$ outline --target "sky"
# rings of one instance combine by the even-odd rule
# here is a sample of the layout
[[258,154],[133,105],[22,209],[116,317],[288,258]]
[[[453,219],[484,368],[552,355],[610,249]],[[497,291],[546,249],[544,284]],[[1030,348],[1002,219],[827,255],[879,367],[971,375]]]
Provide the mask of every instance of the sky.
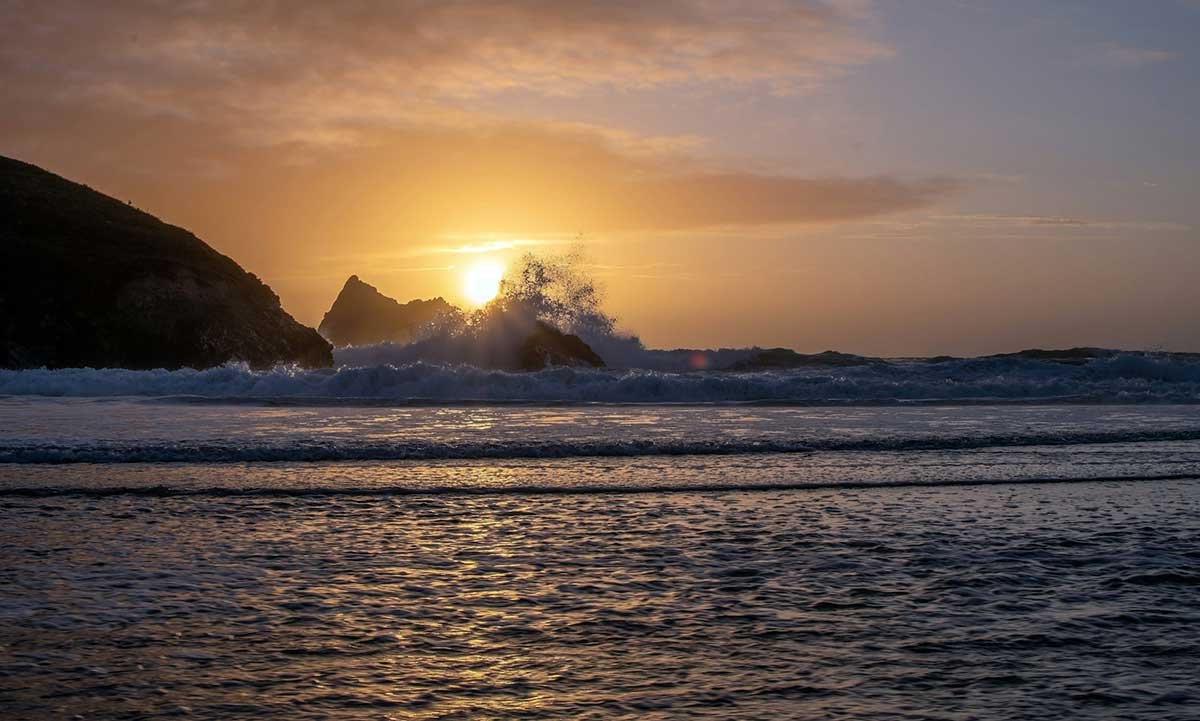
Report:
[[609,2],[558,0],[120,2],[0,0],[0,153],[40,165],[187,228],[270,284],[296,319],[315,326],[351,273],[400,300],[440,295],[464,304],[462,276],[479,262],[511,263],[525,251],[556,255],[581,245],[620,327],[653,347],[782,346],[892,356],[983,353],[1074,345],[1200,351],[1200,0],[804,0]]

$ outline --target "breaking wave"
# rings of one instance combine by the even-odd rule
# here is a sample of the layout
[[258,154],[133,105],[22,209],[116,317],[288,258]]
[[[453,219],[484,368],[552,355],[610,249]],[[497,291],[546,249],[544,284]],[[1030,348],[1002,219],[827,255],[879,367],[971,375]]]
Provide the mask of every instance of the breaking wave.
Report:
[[1076,365],[1000,357],[947,361],[908,361],[837,368],[810,368],[744,373],[714,371],[672,372],[643,369],[615,370],[556,368],[530,373],[512,373],[459,365],[441,365],[428,363],[345,365],[332,369],[308,370],[288,366],[258,372],[238,363],[204,370],[41,369],[0,371],[0,396],[133,397],[288,403],[442,403],[465,402],[668,403],[888,404],[921,402],[1200,403],[1200,362],[1136,353],[1122,353]]
[[1200,440],[1200,428],[1179,428],[1157,431],[1131,430],[1082,432],[1062,431],[976,435],[925,435],[847,439],[822,437],[776,438],[625,440],[612,439],[511,441],[505,440],[441,442],[425,439],[364,442],[297,439],[278,443],[229,440],[200,442],[184,440],[139,442],[21,443],[0,446],[0,463],[27,464],[118,463],[227,463],[511,459],[564,459],[588,457],[719,456],[829,452],[888,452],[943,451],[1040,446],[1073,446],[1124,443],[1153,443]]

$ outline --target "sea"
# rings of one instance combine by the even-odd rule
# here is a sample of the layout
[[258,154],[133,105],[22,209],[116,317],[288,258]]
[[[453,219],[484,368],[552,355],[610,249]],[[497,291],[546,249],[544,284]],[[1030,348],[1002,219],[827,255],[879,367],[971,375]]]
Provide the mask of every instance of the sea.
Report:
[[0,719],[1200,719],[1200,362],[1126,353],[1075,365],[1011,358],[734,373],[556,369],[524,374],[424,364],[257,371],[235,364],[204,371],[0,370]]

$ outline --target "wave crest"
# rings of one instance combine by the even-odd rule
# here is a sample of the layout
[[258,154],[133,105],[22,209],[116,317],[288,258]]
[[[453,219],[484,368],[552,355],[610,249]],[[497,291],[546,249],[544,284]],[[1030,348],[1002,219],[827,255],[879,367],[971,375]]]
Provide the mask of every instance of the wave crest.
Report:
[[385,349],[374,347],[376,355],[362,359],[372,363],[312,371],[287,366],[259,372],[239,363],[203,370],[41,369],[0,371],[0,395],[76,397],[196,397],[214,399],[280,399],[300,402],[333,399],[390,402],[531,402],[684,403],[758,402],[810,404],[831,403],[882,404],[912,402],[1049,402],[1200,403],[1200,362],[1125,353],[1073,366],[1016,358],[987,358],[939,362],[911,361],[841,368],[810,368],[749,373],[554,368],[532,373],[513,373],[459,365],[384,362]]

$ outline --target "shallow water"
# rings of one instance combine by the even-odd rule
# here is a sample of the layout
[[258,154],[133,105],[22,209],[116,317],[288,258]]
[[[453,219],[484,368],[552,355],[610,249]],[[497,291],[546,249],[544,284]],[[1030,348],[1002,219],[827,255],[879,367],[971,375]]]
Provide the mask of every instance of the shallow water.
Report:
[[1044,446],[1084,447],[1101,443],[1200,442],[1200,405],[1123,405],[836,407],[713,405],[424,406],[326,405],[278,405],[273,401],[239,404],[132,398],[75,399],[16,397],[0,399],[0,464],[312,461],[523,459],[707,455],[740,456],[765,453],[926,451]]
[[1,641],[0,704],[7,718],[156,718],[186,713],[195,718],[887,718],[1195,718],[1200,709],[1195,660],[1200,654],[1200,482],[1159,481],[954,487],[596,495],[142,497],[3,498],[0,502]]
[[1200,408],[1193,406],[999,406],[876,408],[701,406],[407,406],[228,404],[171,400],[9,398],[0,406],[0,540],[0,718],[403,719],[547,718],[730,719],[828,718],[1045,719],[1076,718],[1185,719],[1200,716]]

